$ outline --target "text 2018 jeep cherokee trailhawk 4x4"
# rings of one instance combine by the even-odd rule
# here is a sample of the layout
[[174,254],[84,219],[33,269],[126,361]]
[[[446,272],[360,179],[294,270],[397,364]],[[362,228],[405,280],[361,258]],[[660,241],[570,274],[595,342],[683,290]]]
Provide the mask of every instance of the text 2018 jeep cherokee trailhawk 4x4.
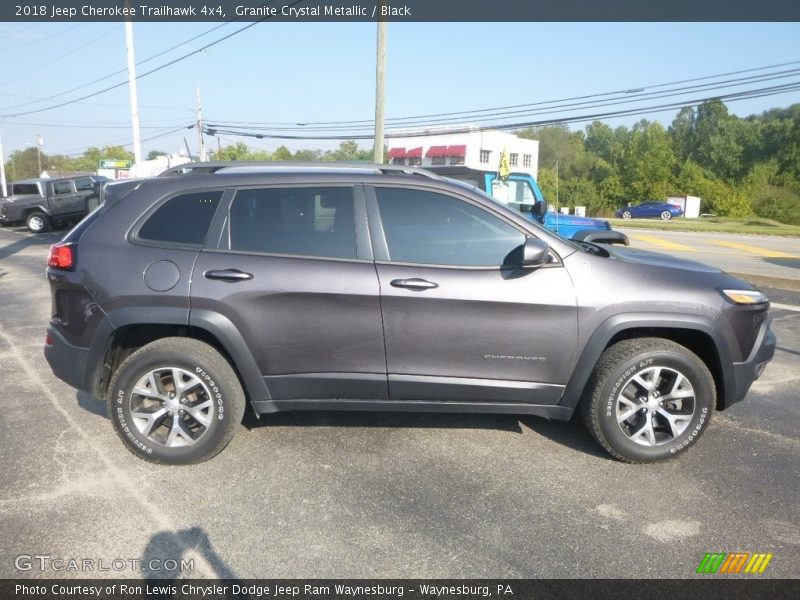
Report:
[[308,165],[201,163],[173,168],[158,178],[109,186],[106,201],[50,250],[48,274],[52,290],[53,315],[44,352],[57,377],[109,403],[109,415],[124,444],[138,456],[156,462],[178,464],[205,461],[226,446],[242,418],[247,398],[256,413],[314,409],[474,412],[528,414],[567,420],[579,405],[592,435],[616,458],[637,463],[668,459],[688,449],[708,426],[712,411],[739,402],[773,356],[776,341],[769,328],[767,299],[748,284],[709,266],[640,250],[568,241],[546,230],[475,189],[422,170],[378,165]]

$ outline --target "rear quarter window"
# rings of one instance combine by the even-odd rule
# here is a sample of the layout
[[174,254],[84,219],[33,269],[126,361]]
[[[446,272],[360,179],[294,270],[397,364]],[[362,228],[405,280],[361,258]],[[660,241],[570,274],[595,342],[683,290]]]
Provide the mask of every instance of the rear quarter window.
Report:
[[209,227],[223,193],[222,191],[204,191],[178,195],[169,199],[152,212],[139,229],[136,238],[143,241],[182,245],[202,245],[208,232]]

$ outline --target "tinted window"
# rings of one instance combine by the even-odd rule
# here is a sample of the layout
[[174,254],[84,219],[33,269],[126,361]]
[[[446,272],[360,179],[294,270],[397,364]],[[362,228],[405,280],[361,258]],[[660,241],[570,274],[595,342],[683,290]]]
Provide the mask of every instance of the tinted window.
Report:
[[68,181],[64,181],[60,182],[53,182],[52,187],[53,193],[56,195],[64,195],[69,194],[73,192],[72,182]]
[[217,206],[222,195],[222,191],[207,191],[180,195],[170,199],[158,208],[139,229],[138,238],[145,240],[182,244],[201,245],[204,241]]
[[339,258],[356,258],[356,243],[353,192],[352,188],[333,187],[329,188],[278,188],[241,190],[237,192],[231,207],[230,220],[230,248],[234,250],[293,255]]
[[30,184],[13,184],[11,192],[12,195],[38,195],[40,194],[38,185],[34,183]]
[[79,191],[90,191],[94,190],[94,183],[92,179],[87,177],[88,178],[83,178],[75,180],[76,189]]
[[393,188],[376,188],[377,197],[390,257],[392,261],[431,264],[467,266],[500,266],[507,262],[510,254],[524,244],[525,235],[510,225],[484,210],[453,197],[431,192]]

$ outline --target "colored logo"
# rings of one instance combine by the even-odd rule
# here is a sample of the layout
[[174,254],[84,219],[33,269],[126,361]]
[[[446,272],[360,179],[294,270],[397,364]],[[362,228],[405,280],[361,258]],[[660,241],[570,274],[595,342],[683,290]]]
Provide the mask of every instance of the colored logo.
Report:
[[773,553],[706,553],[700,564],[697,568],[696,573],[703,574],[763,574],[773,557]]

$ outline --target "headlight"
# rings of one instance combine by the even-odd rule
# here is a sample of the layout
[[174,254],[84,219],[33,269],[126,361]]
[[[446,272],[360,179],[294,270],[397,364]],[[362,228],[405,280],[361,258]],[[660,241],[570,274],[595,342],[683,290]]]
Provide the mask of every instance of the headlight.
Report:
[[754,290],[736,290],[727,289],[720,291],[726,299],[735,304],[744,305],[749,305],[762,304],[767,302],[767,297],[761,292]]

